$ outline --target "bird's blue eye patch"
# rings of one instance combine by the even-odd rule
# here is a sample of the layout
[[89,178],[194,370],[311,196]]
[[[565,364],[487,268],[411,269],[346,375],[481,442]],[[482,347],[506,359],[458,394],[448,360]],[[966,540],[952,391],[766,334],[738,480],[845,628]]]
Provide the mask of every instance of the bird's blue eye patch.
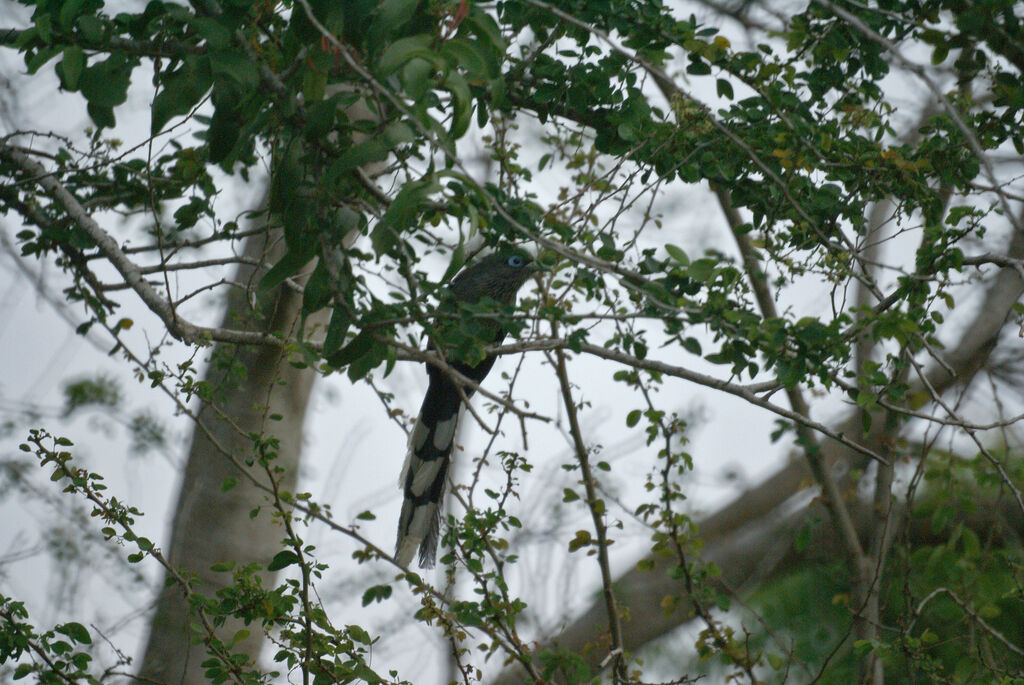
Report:
[[507,261],[508,265],[515,267],[520,267],[524,265],[524,260],[521,256],[513,255]]

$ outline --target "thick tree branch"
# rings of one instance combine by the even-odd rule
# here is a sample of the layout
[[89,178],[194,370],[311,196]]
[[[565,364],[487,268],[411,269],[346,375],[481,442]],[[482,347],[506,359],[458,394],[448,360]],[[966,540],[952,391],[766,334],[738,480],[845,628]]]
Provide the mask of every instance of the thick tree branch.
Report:
[[201,329],[177,316],[168,300],[163,297],[146,281],[140,268],[124,254],[115,240],[95,222],[77,199],[44,167],[24,153],[6,144],[0,147],[0,155],[19,167],[31,180],[40,185],[78,227],[85,231],[126,282],[139,296],[149,309],[159,316],[170,333],[175,337],[189,343],[202,341]]
[[[67,43],[98,52],[106,52],[121,51],[140,56],[170,58],[179,58],[187,54],[205,54],[206,50],[204,46],[190,44],[172,40],[150,41],[112,37],[106,38],[101,41],[91,41],[80,35],[73,34],[69,36],[62,36]],[[7,47],[16,47],[28,30],[12,28],[0,28],[0,45]]]

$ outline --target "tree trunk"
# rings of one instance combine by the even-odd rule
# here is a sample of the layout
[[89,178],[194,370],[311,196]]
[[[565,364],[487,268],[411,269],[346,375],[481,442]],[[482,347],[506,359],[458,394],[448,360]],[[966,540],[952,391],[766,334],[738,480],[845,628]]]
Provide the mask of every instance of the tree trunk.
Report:
[[[225,451],[241,462],[252,456],[254,445],[250,434],[276,438],[280,442],[274,464],[284,469],[279,481],[281,489],[294,491],[302,449],[304,418],[316,373],[311,368],[294,368],[281,348],[216,345],[204,380],[213,387],[214,404],[204,403],[200,409],[172,525],[168,559],[174,567],[195,575],[197,593],[210,597],[233,581],[230,573],[211,572],[211,565],[224,561],[267,564],[280,548],[281,529],[266,512],[251,520],[250,511],[266,502],[266,494],[242,476]],[[207,658],[203,644],[193,644],[195,617],[190,614],[180,585],[164,585],[159,595],[139,676],[143,681],[192,685],[207,683],[201,663]],[[233,280],[251,287],[246,291],[232,289],[222,325],[264,331],[287,331],[299,325],[302,295],[286,284],[251,304],[247,296],[254,291],[264,269],[242,264]],[[279,230],[270,230],[247,239],[244,256],[272,263],[284,249]],[[256,631],[234,649],[257,659],[263,642],[260,631]],[[229,640],[243,625],[229,620],[220,633]],[[225,492],[221,485],[229,478],[237,479],[237,486]],[[265,472],[254,466],[254,475],[261,481],[268,481]],[[274,573],[263,573],[264,586],[274,582]],[[281,420],[270,420],[270,414],[280,414]]]
[[[197,575],[199,593],[209,597],[233,582],[230,573],[213,573],[210,566],[221,561],[268,563],[281,548],[282,529],[265,513],[252,519],[249,512],[266,502],[266,495],[239,473],[235,462],[244,463],[254,450],[252,435],[277,438],[275,466],[284,470],[277,478],[281,490],[294,491],[301,458],[304,420],[316,372],[310,368],[295,368],[280,348],[251,346],[216,345],[204,379],[215,389],[215,404],[201,406],[174,517],[168,559],[173,566]],[[139,679],[186,685],[208,685],[201,664],[206,658],[205,647],[191,643],[196,634],[181,587],[165,584],[159,595],[144,658],[139,670]],[[247,287],[231,289],[222,325],[232,328],[291,333],[285,338],[294,338],[294,329],[301,324],[302,293],[286,282],[271,292],[260,295],[256,287],[266,269],[241,264],[233,281]],[[246,240],[244,251],[246,259],[273,265],[285,252],[283,233],[279,228],[269,229]],[[264,641],[261,631],[256,631],[232,649],[257,661]],[[360,99],[345,109],[349,119],[379,122],[379,116]],[[305,318],[306,330],[326,326],[332,310],[327,308]],[[385,171],[386,163],[377,161],[360,167],[368,180]],[[230,639],[243,625],[229,620],[221,630],[221,637]],[[342,241],[349,248],[361,234],[352,229]],[[273,583],[276,573],[262,573],[264,588]],[[221,487],[227,478],[237,479],[237,484],[225,493]],[[328,96],[348,86],[331,84],[327,89]],[[352,139],[356,145],[370,138],[365,133]],[[263,483],[269,480],[263,471],[255,474]],[[311,263],[304,272],[307,277],[314,267]],[[237,381],[239,367],[245,371]],[[268,207],[269,196],[260,205]]]

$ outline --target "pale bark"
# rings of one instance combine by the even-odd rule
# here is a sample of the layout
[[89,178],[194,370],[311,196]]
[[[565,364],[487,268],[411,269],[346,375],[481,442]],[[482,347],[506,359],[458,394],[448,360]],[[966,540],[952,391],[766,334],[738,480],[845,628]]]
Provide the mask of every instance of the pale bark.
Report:
[[[302,452],[304,418],[316,374],[312,368],[292,366],[283,347],[263,345],[216,345],[212,360],[229,360],[245,369],[244,380],[231,380],[233,372],[212,362],[204,379],[217,389],[216,404],[200,408],[173,522],[169,556],[171,565],[194,572],[201,584],[195,590],[206,597],[233,583],[230,573],[213,573],[209,567],[221,561],[268,563],[281,548],[283,529],[271,520],[269,510],[252,519],[250,511],[267,503],[267,493],[239,474],[238,465],[254,455],[252,435],[277,438],[275,467],[283,470],[275,478],[281,491],[294,491]],[[256,286],[266,269],[251,264],[273,265],[285,252],[282,230],[274,228],[246,239],[242,263],[232,281],[252,286],[247,291],[231,290],[221,327],[279,334],[285,339],[295,339],[298,327],[304,323],[306,331],[324,330],[331,312],[330,307],[301,320],[302,294],[286,282],[272,292],[260,294]],[[171,584],[160,591],[139,678],[184,685],[207,685],[200,663],[206,659],[205,647],[191,643],[196,636],[181,589]],[[265,639],[258,628],[233,649],[257,661]],[[379,117],[360,100],[345,110],[350,119],[378,121]],[[381,172],[384,162],[372,162],[356,171],[368,179]],[[221,631],[221,637],[230,639],[244,625],[230,620]],[[313,262],[292,282],[301,286],[313,268]],[[354,230],[342,239],[349,248],[360,235]],[[262,573],[264,588],[272,584],[276,574]],[[238,483],[225,493],[221,485],[230,477]],[[257,470],[257,482],[268,483],[267,473]],[[364,133],[354,138],[356,144],[369,137]],[[328,86],[328,95],[345,86]]]
[[[219,345],[214,348],[204,380],[215,388],[215,404],[201,406],[182,482],[167,550],[171,565],[196,575],[195,592],[208,597],[232,583],[232,574],[211,572],[211,565],[225,561],[267,564],[281,547],[282,530],[266,508],[257,518],[250,518],[250,511],[267,503],[267,495],[239,473],[237,462],[252,461],[254,445],[250,435],[271,436],[280,441],[274,465],[283,469],[278,481],[282,490],[294,491],[302,449],[303,425],[315,374],[312,369],[293,367],[280,347]],[[200,664],[207,658],[204,645],[192,643],[197,636],[181,588],[173,583],[161,589],[138,677],[150,681],[199,685],[207,682]],[[264,270],[241,264],[233,281],[253,286],[248,293],[235,289],[229,297],[223,323],[224,327],[293,334],[301,313],[301,294],[285,285],[266,295],[249,300]],[[269,230],[246,240],[245,257],[273,262],[283,252],[280,230]],[[263,641],[261,631],[257,630],[234,649],[257,660]],[[243,627],[240,622],[229,621],[220,633],[226,640]],[[269,480],[258,465],[252,471],[261,483]],[[238,483],[225,492],[222,486],[229,477]],[[263,584],[273,583],[274,574],[264,573]],[[234,373],[217,362],[230,359]],[[244,368],[243,380],[231,375]],[[279,414],[281,420],[270,420],[270,414]]]

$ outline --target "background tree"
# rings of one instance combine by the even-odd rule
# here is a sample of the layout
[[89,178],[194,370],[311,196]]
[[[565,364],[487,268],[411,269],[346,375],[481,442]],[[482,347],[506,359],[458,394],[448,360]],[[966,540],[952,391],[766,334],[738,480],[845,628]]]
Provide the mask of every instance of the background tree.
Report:
[[[253,2],[196,0],[190,7],[152,1],[140,12],[110,13],[101,2],[35,2],[27,23],[0,33],[38,79],[52,64],[62,90],[85,102],[94,127],[84,132],[13,130],[0,143],[3,211],[23,224],[15,237],[22,257],[57,265],[69,278],[63,297],[90,314],[80,333],[102,330],[128,367],[197,421],[181,504],[201,498],[217,516],[204,544],[179,509],[168,553],[138,531],[138,505],[80,462],[68,438],[36,425],[22,445],[94,520],[86,524],[128,563],[155,562],[168,578],[149,644],[182,644],[182,621],[165,621],[175,598],[201,655],[146,657],[139,675],[161,681],[202,678],[245,682],[284,677],[327,682],[437,680],[400,658],[370,659],[377,636],[392,635],[408,589],[418,605],[414,617],[449,642],[453,678],[581,682],[605,669],[615,681],[682,681],[703,671],[745,681],[1007,680],[1024,676],[1024,583],[1018,379],[1024,235],[1020,182],[1023,34],[1014,3],[862,3],[824,0],[788,8],[624,2]],[[442,328],[459,357],[520,356],[503,389],[481,388],[455,496],[439,582],[393,564],[389,541],[296,486],[299,437],[313,369],[373,388],[387,417],[408,430],[403,384],[388,379],[400,359],[444,361],[426,345]],[[736,399],[776,422],[756,437],[791,457],[733,499],[701,500],[699,463],[720,461],[726,437],[687,446],[701,420],[680,393],[687,387]],[[431,316],[439,288],[481,245],[531,244],[552,267],[543,284],[515,310],[486,304],[453,315],[454,327]],[[17,597],[0,597],[0,660],[46,679],[109,678],[82,619],[34,628]],[[252,224],[222,210],[219,189],[265,170],[271,180],[265,206],[247,208]],[[148,103],[148,131],[127,143],[108,136],[135,92]],[[351,540],[357,565],[326,559],[311,539],[324,534]],[[231,292],[221,325],[203,325],[196,295]],[[477,336],[482,320],[498,318],[519,340],[492,351]],[[561,580],[537,575],[538,558],[581,569]],[[712,201],[728,239],[694,230],[712,226]],[[114,236],[120,216],[129,216],[133,245]],[[560,439],[569,451],[549,459],[536,450]],[[142,303],[147,324],[122,313]],[[666,634],[670,649],[640,649]],[[274,645],[261,662],[260,638]]]

